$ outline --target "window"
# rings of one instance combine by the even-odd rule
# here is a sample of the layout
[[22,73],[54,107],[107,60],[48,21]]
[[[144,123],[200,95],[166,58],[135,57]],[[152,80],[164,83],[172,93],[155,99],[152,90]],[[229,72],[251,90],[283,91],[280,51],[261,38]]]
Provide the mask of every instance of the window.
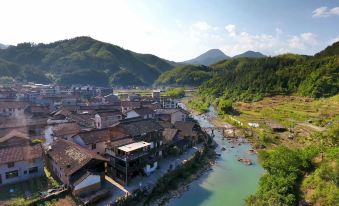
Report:
[[11,171],[6,173],[5,176],[6,174],[6,179],[9,179],[14,178],[20,176],[18,174],[18,170],[14,170],[16,171]]
[[13,162],[9,162],[11,163],[8,163],[7,167],[8,165],[8,168],[10,168],[14,167],[15,163]]
[[33,168],[29,168],[29,174],[37,173],[38,171],[38,167],[31,167]]
[[96,144],[92,144],[92,150],[96,149]]

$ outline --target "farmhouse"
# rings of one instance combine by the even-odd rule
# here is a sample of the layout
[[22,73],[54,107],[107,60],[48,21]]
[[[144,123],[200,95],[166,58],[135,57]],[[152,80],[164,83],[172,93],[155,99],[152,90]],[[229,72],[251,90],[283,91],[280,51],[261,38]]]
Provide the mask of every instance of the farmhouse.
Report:
[[84,194],[99,190],[101,189],[103,178],[104,180],[105,165],[106,159],[92,151],[85,149],[73,142],[61,139],[56,139],[50,146],[47,152],[46,158],[47,166],[52,173],[64,184],[72,190],[74,195]]

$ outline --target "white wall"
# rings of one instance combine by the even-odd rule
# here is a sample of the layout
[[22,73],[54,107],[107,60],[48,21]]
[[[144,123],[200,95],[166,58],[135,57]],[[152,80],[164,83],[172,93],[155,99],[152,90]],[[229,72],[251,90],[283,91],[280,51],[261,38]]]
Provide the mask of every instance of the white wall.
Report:
[[66,185],[69,185],[69,178],[66,176],[65,175],[63,170],[61,170],[59,166],[52,160],[49,161],[51,161],[52,169],[54,171],[49,171],[51,172],[56,176],[57,176],[62,183]]
[[[40,176],[44,175],[44,166],[43,159],[42,157],[33,161],[23,161],[15,162],[14,167],[8,168],[7,164],[0,165],[0,173],[2,180],[2,185],[14,183],[27,180],[31,178]],[[18,177],[7,179],[6,178],[6,172],[14,171],[18,169]],[[33,168],[31,167],[38,167],[38,172],[36,173],[29,174],[29,168]],[[26,170],[26,175],[25,173]]]
[[74,190],[78,190],[92,185],[99,183],[101,180],[99,175],[90,175],[81,182],[77,185],[75,186]]
[[105,154],[106,144],[106,142],[100,142],[96,143],[96,149],[92,149],[92,145],[86,145],[80,137],[78,134],[77,136],[73,137],[73,141],[82,147],[86,148],[95,152],[98,154],[103,155]]
[[87,145],[87,147],[88,149],[93,151],[101,155],[104,155],[105,153],[106,146],[106,142],[100,142],[96,143],[96,149],[92,150],[92,145]]
[[135,111],[132,110],[132,111],[127,112],[127,117],[125,118],[132,118],[139,117],[139,113],[138,115]]

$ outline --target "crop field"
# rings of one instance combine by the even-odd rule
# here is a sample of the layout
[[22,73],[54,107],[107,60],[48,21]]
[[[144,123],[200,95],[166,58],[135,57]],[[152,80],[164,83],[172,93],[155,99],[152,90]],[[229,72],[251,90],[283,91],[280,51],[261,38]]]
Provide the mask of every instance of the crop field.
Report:
[[[251,103],[240,102],[234,103],[234,107],[240,114],[232,117],[232,118],[242,123],[243,127],[250,127],[248,123],[256,123],[260,126],[252,129],[262,138],[266,138],[270,137],[273,143],[282,143],[281,141],[290,146],[295,146],[307,144],[311,144],[313,139],[312,135],[318,132],[322,132],[326,131],[328,127],[339,122],[339,95],[333,96],[335,97],[320,99],[315,99],[303,97],[289,96],[278,96],[266,98],[260,101]],[[271,128],[267,125],[273,122],[286,128],[286,131],[282,132],[273,132]],[[225,116],[225,120],[230,119],[230,116]]]

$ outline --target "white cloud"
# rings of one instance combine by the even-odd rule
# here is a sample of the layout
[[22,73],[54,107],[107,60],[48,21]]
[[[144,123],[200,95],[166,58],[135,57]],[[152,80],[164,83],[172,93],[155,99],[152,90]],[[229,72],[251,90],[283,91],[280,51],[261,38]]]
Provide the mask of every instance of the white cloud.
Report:
[[229,35],[233,37],[236,36],[236,26],[233,24],[229,24],[225,26],[226,31],[230,34]]
[[229,24],[225,26],[226,34],[223,36],[225,40],[223,46],[221,47],[225,52],[227,54],[232,56],[246,51],[251,50],[258,51],[268,55],[275,55],[279,54],[293,52],[291,53],[313,54],[321,49],[322,45],[315,34],[314,33],[306,32],[294,35],[290,35],[284,32],[279,28],[277,28],[271,32],[273,34],[261,33],[257,34],[246,31],[239,30],[237,26],[233,24]]
[[309,33],[303,33],[297,36],[292,36],[288,41],[288,45],[290,48],[297,49],[305,49],[309,47],[315,46],[318,44],[317,37],[315,34],[311,33],[307,32]]
[[278,35],[278,36],[283,34],[283,32],[280,28],[276,28],[275,31],[276,31],[276,35]]
[[323,17],[328,17],[332,15],[335,15],[339,16],[339,7],[327,8],[329,7],[324,6],[322,7],[320,7],[316,9],[312,12],[313,14],[312,16],[316,18]]
[[212,26],[206,22],[204,21],[199,21],[195,22],[192,26],[193,27],[196,29],[203,31],[214,30],[218,30],[218,27]]
[[330,12],[331,14],[335,15],[339,15],[339,7],[335,7],[331,9]]
[[[236,25],[232,24],[229,24],[225,26],[225,30],[227,31],[227,34],[231,39],[227,41],[228,42],[224,44],[223,49],[227,51],[225,52],[230,55],[235,55],[249,50],[264,51],[268,51],[275,47],[279,44],[278,36],[274,36],[267,34],[252,34],[246,31],[238,31]],[[282,35],[282,31],[277,29],[276,32]]]

